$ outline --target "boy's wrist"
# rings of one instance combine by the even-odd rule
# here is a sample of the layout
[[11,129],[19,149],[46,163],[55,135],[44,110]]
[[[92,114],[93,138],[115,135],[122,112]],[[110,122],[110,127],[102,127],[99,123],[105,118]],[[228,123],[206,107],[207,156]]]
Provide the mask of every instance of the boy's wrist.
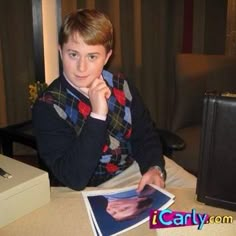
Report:
[[165,179],[165,173],[164,172],[159,166],[155,165],[155,166],[150,167],[150,169],[155,169],[159,171],[160,175],[160,176],[164,181]]

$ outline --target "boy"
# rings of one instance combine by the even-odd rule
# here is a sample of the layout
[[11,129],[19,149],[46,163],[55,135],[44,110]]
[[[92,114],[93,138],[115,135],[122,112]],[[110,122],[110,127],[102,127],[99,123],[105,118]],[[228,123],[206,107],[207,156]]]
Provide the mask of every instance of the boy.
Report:
[[[113,36],[113,28],[109,19],[103,14],[95,10],[82,9],[71,13],[65,19],[59,34],[59,50],[63,66],[63,73],[47,88],[34,105],[33,112],[33,123],[40,156],[53,176],[63,185],[76,190],[81,190],[88,186],[98,186],[109,187],[126,181],[126,176],[139,175],[140,179],[137,191],[141,191],[146,184],[154,184],[164,188],[165,174],[165,163],[158,134],[156,132],[151,119],[137,92],[122,75],[114,75],[103,69],[112,54]],[[137,162],[142,175],[138,173]]]

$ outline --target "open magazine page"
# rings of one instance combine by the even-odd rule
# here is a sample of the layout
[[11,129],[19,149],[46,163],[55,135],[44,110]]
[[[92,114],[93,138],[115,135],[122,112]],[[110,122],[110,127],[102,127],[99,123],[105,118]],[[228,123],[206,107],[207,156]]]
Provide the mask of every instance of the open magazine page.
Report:
[[104,190],[84,191],[82,192],[83,196],[89,216],[92,227],[93,227],[94,235],[100,235],[105,236],[116,235],[120,234],[141,224],[149,220],[150,209],[161,210],[165,209],[171,205],[174,201],[175,196],[163,189],[157,187],[153,185],[147,185],[141,193],[136,193],[137,186],[130,187],[118,189]]

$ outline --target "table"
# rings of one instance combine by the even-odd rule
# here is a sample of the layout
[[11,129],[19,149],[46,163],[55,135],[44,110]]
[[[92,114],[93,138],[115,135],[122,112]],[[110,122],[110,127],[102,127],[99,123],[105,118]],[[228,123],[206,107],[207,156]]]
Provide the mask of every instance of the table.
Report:
[[[93,235],[85,206],[83,201],[81,192],[77,192],[67,188],[59,187],[51,187],[51,202],[37,210],[0,229],[0,235],[7,236],[78,236],[88,236]],[[149,229],[148,222],[145,223],[123,234],[125,236],[149,236],[156,235],[161,236],[168,235],[174,235],[178,236],[183,235],[209,235],[213,236],[219,235],[232,236],[236,235],[236,221],[232,224],[204,225],[202,230],[197,230],[197,226],[193,226],[173,228],[153,230]],[[176,202],[171,206],[171,210],[191,212],[192,208],[195,208],[198,213],[206,213],[210,215],[231,215],[236,220],[236,212],[208,206],[200,203],[195,200],[195,189],[176,189],[166,189],[176,196]]]

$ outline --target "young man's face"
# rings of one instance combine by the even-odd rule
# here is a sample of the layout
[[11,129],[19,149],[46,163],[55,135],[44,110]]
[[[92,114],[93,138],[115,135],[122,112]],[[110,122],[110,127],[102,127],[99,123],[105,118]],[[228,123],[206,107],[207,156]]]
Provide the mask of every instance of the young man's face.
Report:
[[108,213],[116,220],[123,220],[131,218],[136,215],[142,212],[146,207],[142,208],[143,209],[138,209],[138,203],[143,200],[147,198],[145,197],[140,198],[136,197],[137,198],[126,199],[122,199],[110,201],[108,201],[108,204],[106,208],[107,213]]
[[63,70],[67,78],[75,87],[80,88],[89,88],[91,84],[95,79],[100,77],[102,71],[104,66],[107,62],[113,51],[107,53],[103,45],[87,45],[79,35],[75,37],[69,37],[68,42],[64,44],[62,48],[59,48],[63,65]]

